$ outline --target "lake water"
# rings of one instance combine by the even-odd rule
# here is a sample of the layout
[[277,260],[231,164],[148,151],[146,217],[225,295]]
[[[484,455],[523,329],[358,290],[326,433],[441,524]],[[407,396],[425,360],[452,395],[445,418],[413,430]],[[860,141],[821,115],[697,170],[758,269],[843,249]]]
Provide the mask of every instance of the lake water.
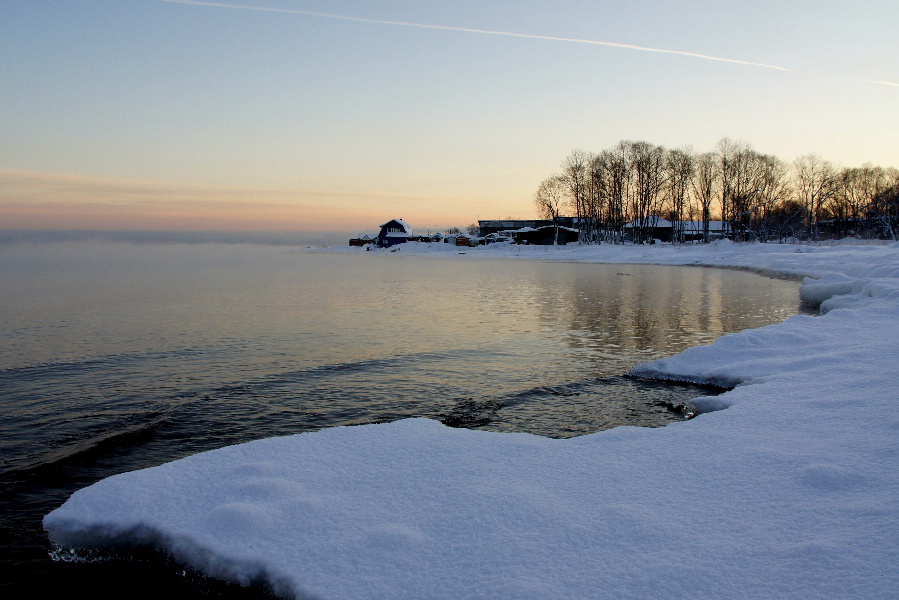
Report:
[[189,578],[160,560],[74,565],[50,561],[40,519],[77,489],[114,473],[150,466],[223,445],[334,426],[381,422],[414,416],[432,417],[451,425],[561,437],[585,434],[621,424],[657,426],[685,417],[676,410],[710,389],[642,381],[622,376],[635,364],[710,342],[722,334],[781,321],[799,310],[797,283],[730,270],[485,259],[464,255],[414,257],[382,252],[334,253],[291,251],[271,246],[197,244],[149,245],[75,242],[0,246],[0,318],[4,342],[0,351],[0,546],[5,557],[0,578],[4,597],[84,593],[117,598],[128,580],[154,581],[141,589],[150,596],[235,595],[244,592]]

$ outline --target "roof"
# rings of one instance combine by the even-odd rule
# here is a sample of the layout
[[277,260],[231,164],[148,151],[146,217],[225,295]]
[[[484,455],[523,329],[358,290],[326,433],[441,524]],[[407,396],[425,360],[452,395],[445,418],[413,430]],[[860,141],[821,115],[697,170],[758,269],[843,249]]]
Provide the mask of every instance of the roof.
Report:
[[412,227],[407,223],[401,219],[393,219],[379,226],[382,228],[392,223],[396,223],[403,228],[406,234],[412,234]]
[[548,226],[543,226],[536,229],[538,231],[548,230],[552,230],[567,231],[575,233],[579,233],[579,230],[575,228],[567,227],[559,225],[559,226],[550,225]]
[[[704,223],[701,221],[684,221],[684,231],[704,231]],[[724,221],[708,221],[708,226],[710,231],[723,231],[724,227]]]
[[[646,219],[646,226],[657,228],[673,228],[676,224],[658,216],[648,216]],[[704,231],[704,221],[681,221],[680,224],[684,231],[691,231],[700,232]],[[723,221],[708,221],[709,231],[723,231]],[[637,219],[625,224],[624,228],[629,229],[639,227]]]
[[638,223],[639,219],[635,219],[625,225],[624,228],[634,228],[643,225],[650,227],[657,227],[661,228],[672,227],[672,222],[662,218],[657,215],[648,215],[643,219],[643,223]]
[[495,228],[502,227],[511,229],[520,227],[526,223],[535,223],[536,219],[498,219],[496,220],[479,220],[478,222],[480,226]]

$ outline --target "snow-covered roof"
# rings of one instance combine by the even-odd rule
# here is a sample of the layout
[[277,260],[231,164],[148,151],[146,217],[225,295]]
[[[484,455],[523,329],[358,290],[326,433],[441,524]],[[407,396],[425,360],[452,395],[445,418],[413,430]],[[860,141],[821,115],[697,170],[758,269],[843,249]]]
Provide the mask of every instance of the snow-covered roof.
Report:
[[[645,221],[645,226],[656,228],[674,228],[676,223],[680,223],[685,231],[692,231],[701,232],[705,229],[703,221],[687,221],[673,222],[658,216],[649,216]],[[723,231],[723,221],[709,221],[709,231]],[[626,224],[624,228],[629,229],[641,226],[639,221],[635,219]]]
[[499,219],[497,220],[480,220],[479,224],[484,226],[491,227],[516,228],[522,223],[534,223],[535,219]]
[[[683,221],[683,231],[700,232],[704,231],[704,221]],[[720,221],[709,221],[708,223],[709,231],[720,232],[724,230],[724,222],[719,220]]]
[[625,225],[624,228],[633,228],[643,226],[664,228],[673,226],[671,222],[657,215],[649,215],[642,222],[637,219],[633,220]]
[[407,234],[411,234],[413,230],[411,226],[407,223],[401,219],[393,219],[379,226],[382,228],[390,224],[395,222],[404,229]]
[[554,231],[556,230],[563,231],[567,231],[575,233],[579,233],[579,230],[576,228],[567,227],[559,225],[560,226],[550,225],[542,226],[536,229],[539,231],[550,230]]

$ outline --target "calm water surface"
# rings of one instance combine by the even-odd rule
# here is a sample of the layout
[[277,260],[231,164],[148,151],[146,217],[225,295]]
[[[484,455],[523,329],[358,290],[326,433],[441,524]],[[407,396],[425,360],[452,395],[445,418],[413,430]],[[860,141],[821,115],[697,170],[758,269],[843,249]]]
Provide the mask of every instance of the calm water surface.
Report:
[[161,565],[71,565],[50,562],[39,519],[76,489],[117,472],[150,466],[223,445],[334,426],[388,421],[411,416],[431,417],[452,425],[562,437],[585,434],[620,424],[658,426],[683,417],[669,410],[709,391],[692,386],[672,386],[622,377],[635,363],[673,354],[731,332],[781,321],[799,310],[797,284],[729,270],[481,259],[469,256],[414,257],[374,252],[339,254],[287,251],[274,247],[230,245],[138,245],[86,243],[0,246],[0,321],[4,342],[0,351],[0,500],[3,583],[14,598],[26,591],[50,594],[89,586],[91,595],[115,594],[122,580],[155,569],[153,595],[236,594],[235,590],[202,587],[215,584],[180,581],[177,570]]

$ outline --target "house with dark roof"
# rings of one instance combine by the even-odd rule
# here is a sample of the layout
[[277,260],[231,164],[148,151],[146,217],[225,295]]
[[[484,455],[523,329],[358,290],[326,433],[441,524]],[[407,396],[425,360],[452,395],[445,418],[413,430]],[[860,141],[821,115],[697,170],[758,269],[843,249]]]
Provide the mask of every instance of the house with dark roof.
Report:
[[409,241],[413,235],[413,231],[411,226],[401,219],[393,219],[380,226],[380,231],[377,237],[377,245],[380,247],[389,247]]

